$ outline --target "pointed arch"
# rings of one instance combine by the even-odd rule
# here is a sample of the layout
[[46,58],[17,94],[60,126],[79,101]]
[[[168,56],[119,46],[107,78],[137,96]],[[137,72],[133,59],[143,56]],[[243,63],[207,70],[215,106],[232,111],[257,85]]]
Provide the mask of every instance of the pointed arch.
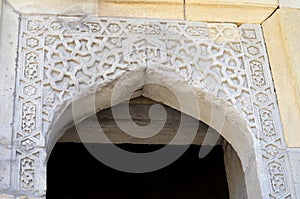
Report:
[[[46,188],[46,162],[52,148],[63,132],[73,124],[73,120],[82,120],[95,112],[90,108],[89,99],[96,97],[96,111],[110,106],[116,83],[123,92],[118,94],[115,102],[120,102],[128,94],[127,90],[138,85],[142,90],[141,94],[151,99],[162,102],[174,108],[184,112],[206,123],[216,129],[233,146],[241,160],[246,180],[248,198],[274,198],[291,196],[290,187],[285,186],[289,178],[286,173],[285,148],[272,80],[260,25],[244,25],[238,28],[235,24],[198,23],[178,21],[158,21],[154,20],[140,21],[132,19],[102,18],[93,17],[82,20],[77,17],[49,16],[24,16],[21,21],[20,48],[16,105],[16,120],[23,118],[15,124],[14,141],[16,145],[16,164],[14,168],[16,188],[35,196],[44,196]],[[183,107],[178,105],[164,88],[169,88],[185,99]],[[74,118],[71,105],[75,102],[80,105],[81,114]],[[220,115],[226,116],[221,129],[218,125]],[[192,100],[197,101],[197,107],[191,105]],[[26,147],[29,143],[35,147]],[[193,93],[193,99],[188,93]],[[201,114],[197,112],[195,108],[199,109]],[[281,181],[276,181],[279,176]]]

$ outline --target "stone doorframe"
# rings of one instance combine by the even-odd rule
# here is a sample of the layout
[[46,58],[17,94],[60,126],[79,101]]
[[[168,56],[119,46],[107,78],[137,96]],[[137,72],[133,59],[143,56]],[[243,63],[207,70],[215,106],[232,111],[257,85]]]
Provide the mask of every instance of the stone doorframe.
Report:
[[[210,110],[217,110],[222,114],[226,114],[226,120],[223,128],[219,132],[233,147],[241,160],[246,182],[248,198],[262,199],[271,198],[295,198],[289,163],[272,78],[263,37],[260,25],[246,24],[239,26],[229,23],[208,23],[181,21],[155,20],[141,20],[121,18],[87,17],[18,14],[7,4],[3,4],[1,34],[1,66],[8,66],[7,70],[3,73],[9,76],[6,87],[15,91],[14,95],[7,94],[7,105],[14,109],[3,111],[9,115],[13,115],[11,125],[4,126],[7,130],[2,137],[9,141],[1,143],[1,169],[0,191],[7,194],[7,198],[45,198],[46,186],[46,170],[47,160],[55,143],[67,128],[73,125],[72,104],[74,100],[82,103],[85,110],[84,102],[91,94],[96,93],[97,111],[111,106],[110,101],[114,86],[122,78],[125,95],[127,88],[137,84],[141,85],[141,95],[163,103],[182,111],[218,129],[217,123],[210,119],[216,116]],[[147,84],[152,82],[169,87],[183,94],[188,91],[197,92],[197,100],[202,114],[198,115],[193,112],[193,107],[182,110],[161,87]],[[88,109],[77,119],[83,119],[93,113]],[[123,95],[118,99],[121,103]]]

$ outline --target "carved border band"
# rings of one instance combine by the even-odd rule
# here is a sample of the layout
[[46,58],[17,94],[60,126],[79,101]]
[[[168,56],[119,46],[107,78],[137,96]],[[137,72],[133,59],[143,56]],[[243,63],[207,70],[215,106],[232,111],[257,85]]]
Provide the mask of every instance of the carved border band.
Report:
[[257,136],[260,141],[264,164],[270,181],[270,187],[272,191],[268,197],[271,198],[292,198],[292,194],[289,185],[291,185],[289,174],[286,173],[289,169],[285,142],[281,125],[278,107],[272,78],[266,50],[264,40],[260,26],[253,27],[252,25],[243,25],[241,28],[241,33],[242,37],[241,42],[243,47],[245,64],[249,68],[249,72],[252,81],[250,87],[252,95],[253,104],[256,116],[256,124],[259,125],[257,129]]

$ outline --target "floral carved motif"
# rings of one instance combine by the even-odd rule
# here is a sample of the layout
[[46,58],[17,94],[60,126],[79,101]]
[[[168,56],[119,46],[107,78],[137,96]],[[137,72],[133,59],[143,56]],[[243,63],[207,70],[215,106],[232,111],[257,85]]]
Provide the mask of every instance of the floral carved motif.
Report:
[[282,165],[276,162],[273,162],[269,164],[269,170],[272,186],[273,191],[277,194],[281,194],[286,192],[287,190],[285,176],[284,171]]
[[20,177],[20,186],[25,189],[32,188],[34,187],[35,179],[35,171],[34,166],[35,168],[35,163],[33,159],[27,158],[25,158],[21,160],[20,171],[21,176]]
[[30,102],[27,102],[23,104],[22,109],[22,130],[27,133],[32,133],[32,132],[36,127],[36,108],[34,104]]
[[274,124],[272,114],[269,110],[263,109],[259,111],[262,124],[262,132],[266,139],[274,139],[272,138],[276,137],[275,127]]

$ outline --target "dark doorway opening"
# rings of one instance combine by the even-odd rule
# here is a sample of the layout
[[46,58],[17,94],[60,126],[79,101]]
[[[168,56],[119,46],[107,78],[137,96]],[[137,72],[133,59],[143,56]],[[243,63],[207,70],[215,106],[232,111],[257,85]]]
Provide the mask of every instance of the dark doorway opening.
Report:
[[[215,146],[208,156],[202,159],[197,158],[200,146],[192,145],[184,155],[172,164],[165,168],[154,172],[139,174],[124,173],[110,168],[106,166],[93,157],[86,149],[82,143],[57,143],[51,154],[48,164],[48,182],[47,199],[130,199],[220,199],[229,199],[229,194],[224,163],[222,146],[219,145]],[[126,144],[117,145],[127,150],[135,152],[139,152],[154,151],[164,145],[148,145]]]

